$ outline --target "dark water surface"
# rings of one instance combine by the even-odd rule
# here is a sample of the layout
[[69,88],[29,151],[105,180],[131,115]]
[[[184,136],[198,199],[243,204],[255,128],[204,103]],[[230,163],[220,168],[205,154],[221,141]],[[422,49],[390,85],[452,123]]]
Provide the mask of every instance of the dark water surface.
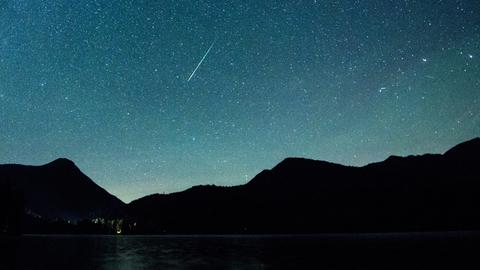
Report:
[[1,255],[0,269],[222,269],[441,269],[480,269],[480,233],[476,232],[450,233],[404,234],[330,235],[310,236],[64,236],[24,236],[16,238],[0,238]]

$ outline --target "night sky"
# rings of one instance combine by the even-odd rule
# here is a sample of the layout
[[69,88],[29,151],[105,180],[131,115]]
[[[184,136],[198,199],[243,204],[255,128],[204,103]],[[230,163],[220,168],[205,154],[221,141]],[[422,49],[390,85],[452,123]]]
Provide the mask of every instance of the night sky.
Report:
[[100,0],[0,0],[0,163],[43,164],[60,157],[69,158],[97,183],[126,202],[147,194],[179,191],[197,184],[235,185],[244,183],[263,169],[272,167],[286,157],[293,156],[325,160],[352,165],[360,165],[382,160],[391,154],[400,155],[443,152],[455,144],[480,135],[480,4],[475,0],[308,1],[204,0],[120,1]]

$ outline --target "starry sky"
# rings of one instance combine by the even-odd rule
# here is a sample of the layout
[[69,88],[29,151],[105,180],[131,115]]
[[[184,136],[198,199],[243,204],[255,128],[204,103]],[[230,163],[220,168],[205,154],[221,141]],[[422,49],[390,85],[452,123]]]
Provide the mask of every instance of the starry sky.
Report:
[[267,1],[245,0],[162,0],[95,0],[0,0],[0,163],[44,164],[60,157],[69,158],[97,183],[126,202],[147,194],[176,192],[197,184],[235,185],[245,183],[263,169],[272,167],[286,157],[294,156],[325,160],[351,165],[361,165],[382,160],[391,154],[400,155],[443,152],[455,144],[480,135],[480,6],[477,0],[388,0],[369,1],[351,0],[277,0]]

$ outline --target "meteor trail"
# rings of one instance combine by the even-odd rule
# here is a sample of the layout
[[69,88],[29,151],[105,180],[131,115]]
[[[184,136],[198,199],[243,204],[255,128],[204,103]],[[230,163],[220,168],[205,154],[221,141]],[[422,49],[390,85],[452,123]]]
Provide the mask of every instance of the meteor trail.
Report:
[[214,45],[216,40],[214,40],[209,48],[194,70],[191,74],[187,81],[188,82],[190,81],[195,74],[198,69],[201,65],[206,57],[207,56]]

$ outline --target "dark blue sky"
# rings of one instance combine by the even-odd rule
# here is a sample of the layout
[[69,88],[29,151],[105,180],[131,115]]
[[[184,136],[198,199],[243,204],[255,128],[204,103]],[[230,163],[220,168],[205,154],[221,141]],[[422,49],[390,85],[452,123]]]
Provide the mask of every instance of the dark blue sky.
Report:
[[[68,157],[100,185],[126,201],[151,193],[176,191],[198,184],[234,185],[243,183],[265,168],[270,168],[287,156],[297,156],[355,165],[381,160],[392,154],[399,155],[442,152],[457,143],[480,135],[480,6],[477,0],[438,1],[314,1],[220,1],[212,0],[190,1],[24,0],[2,0],[0,4],[0,163],[44,164],[58,157]],[[192,78],[187,81],[213,41],[213,47]]]

